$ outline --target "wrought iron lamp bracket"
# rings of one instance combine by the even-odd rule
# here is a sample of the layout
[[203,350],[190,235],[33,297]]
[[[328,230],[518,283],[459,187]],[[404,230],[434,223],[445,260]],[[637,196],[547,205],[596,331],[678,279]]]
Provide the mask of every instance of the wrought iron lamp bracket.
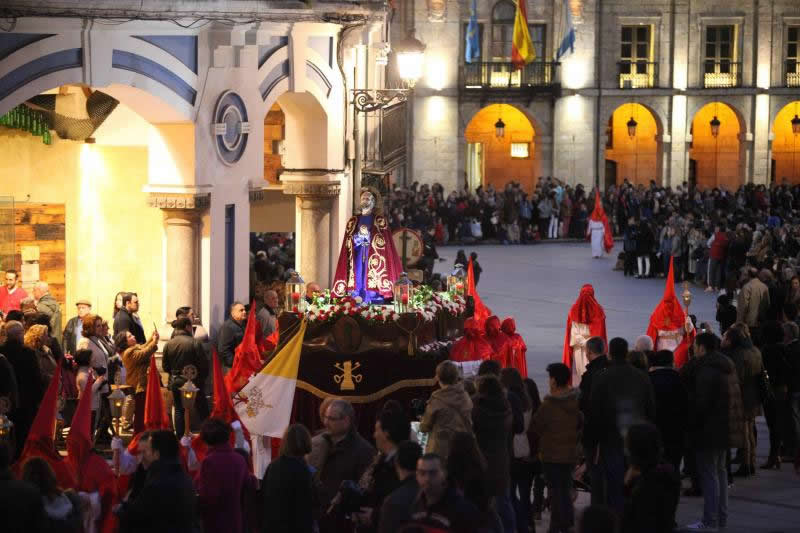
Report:
[[397,104],[403,103],[407,100],[409,91],[408,89],[379,89],[375,90],[365,89],[353,89],[353,104],[358,112],[368,113],[387,108]]

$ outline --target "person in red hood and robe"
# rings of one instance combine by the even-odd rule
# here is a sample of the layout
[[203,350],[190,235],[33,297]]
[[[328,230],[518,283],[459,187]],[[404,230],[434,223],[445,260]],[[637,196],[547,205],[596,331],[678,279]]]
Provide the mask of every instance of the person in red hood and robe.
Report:
[[516,326],[514,318],[508,316],[503,322],[501,328],[504,333],[508,336],[509,340],[510,352],[509,365],[519,371],[523,379],[528,377],[527,370],[526,356],[527,346],[520,334],[516,333]]
[[492,348],[494,356],[492,358],[501,364],[503,368],[511,367],[510,354],[510,340],[506,334],[501,330],[501,322],[497,316],[493,315],[486,320],[484,331],[486,340]]
[[604,251],[609,254],[614,245],[613,236],[606,213],[605,213],[599,191],[595,189],[595,206],[590,216],[590,220],[587,229],[587,239],[591,239],[592,258],[601,258]]
[[689,347],[693,344],[696,333],[693,323],[680,304],[675,292],[673,266],[673,259],[671,256],[664,294],[662,299],[652,313],[647,331],[647,335],[653,339],[655,351],[664,350],[669,350],[673,352],[674,365],[677,370],[686,363],[688,359]]
[[483,360],[492,359],[494,353],[491,346],[483,337],[477,322],[474,318],[468,318],[464,324],[464,336],[455,342],[450,352],[450,359],[456,362]]
[[595,298],[593,286],[587,283],[581,288],[578,298],[571,308],[568,314],[566,328],[562,362],[571,369],[571,383],[575,384],[579,383],[588,363],[586,351],[586,341],[593,337],[601,337],[607,343],[607,337],[604,311]]
[[91,428],[91,411],[92,387],[94,380],[90,377],[87,381],[72,419],[69,434],[66,440],[67,462],[71,465],[76,477],[76,490],[87,494],[90,501],[88,512],[84,513],[84,533],[111,533],[116,530],[116,518],[112,512],[113,506],[117,503],[116,478],[108,463],[92,449]]

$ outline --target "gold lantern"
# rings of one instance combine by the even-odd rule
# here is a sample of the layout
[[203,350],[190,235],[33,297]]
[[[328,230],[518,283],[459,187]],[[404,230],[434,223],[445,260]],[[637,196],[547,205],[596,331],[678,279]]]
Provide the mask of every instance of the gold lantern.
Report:
[[412,301],[415,289],[412,282],[409,279],[407,273],[403,272],[398,280],[394,284],[393,292],[394,298],[394,305],[396,313],[409,313],[413,306]]
[[181,398],[184,409],[190,410],[194,404],[199,389],[195,386],[191,380],[189,380],[181,387],[179,389],[181,393]]
[[111,414],[114,424],[115,434],[119,437],[119,424],[123,409],[123,405],[126,397],[123,391],[119,387],[115,387],[112,392],[108,397],[109,405]]
[[305,283],[297,271],[292,271],[289,279],[285,285],[285,310],[288,312],[304,312],[306,307],[305,294]]
[[463,265],[457,263],[452,273],[448,276],[447,281],[448,291],[451,296],[459,296],[464,297],[466,290],[466,276]]

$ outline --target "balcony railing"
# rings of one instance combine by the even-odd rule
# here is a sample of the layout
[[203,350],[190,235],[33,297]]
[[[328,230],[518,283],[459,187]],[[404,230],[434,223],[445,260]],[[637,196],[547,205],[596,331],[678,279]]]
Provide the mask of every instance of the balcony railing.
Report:
[[547,87],[556,84],[557,69],[560,63],[554,62],[535,61],[516,71],[512,62],[489,62],[467,63],[462,66],[462,82],[464,89],[521,89],[533,87]]
[[657,85],[658,75],[658,63],[645,61],[629,61],[618,61],[619,81],[621,89],[653,88]]
[[729,88],[741,86],[741,63],[727,60],[706,60],[704,63],[704,71],[703,86],[706,88]]
[[800,62],[796,59],[790,59],[786,61],[786,71],[785,82],[787,87],[800,87]]

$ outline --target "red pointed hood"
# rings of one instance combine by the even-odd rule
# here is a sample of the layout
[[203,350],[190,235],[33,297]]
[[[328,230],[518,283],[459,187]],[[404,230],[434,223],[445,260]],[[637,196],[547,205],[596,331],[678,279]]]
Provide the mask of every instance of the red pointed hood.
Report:
[[503,332],[512,337],[516,332],[516,326],[515,321],[513,317],[507,317],[502,323],[501,328]]
[[614,245],[613,236],[607,216],[604,210],[603,204],[598,190],[596,188],[595,193],[595,203],[594,208],[589,218],[594,221],[602,222],[604,226],[604,246],[606,253],[610,252]]
[[490,338],[497,337],[501,332],[501,325],[500,321],[498,317],[492,314],[486,321],[485,326],[485,331],[486,335]]
[[76,486],[74,473],[68,462],[64,460],[56,450],[54,442],[56,423],[56,418],[61,372],[54,372],[26,439],[22,453],[14,467],[15,474],[19,477],[25,462],[31,458],[39,457],[45,460],[53,469],[56,475],[58,486],[63,489],[72,488]]
[[517,369],[523,378],[528,378],[526,357],[527,347],[521,335],[516,332],[516,325],[513,317],[507,317],[502,323],[501,328],[504,334],[508,336],[509,342],[509,356],[508,361],[510,366]]
[[464,332],[466,337],[472,339],[481,338],[482,332],[477,321],[471,317],[465,320],[464,325]]
[[582,324],[588,324],[591,335],[601,337],[607,344],[607,336],[605,322],[605,314],[602,307],[595,298],[593,286],[589,284],[584,284],[581,289],[577,299],[570,309],[567,318],[564,346],[562,357],[562,362],[569,367],[572,368],[572,353],[570,341],[572,325],[573,321]]
[[467,271],[467,295],[472,297],[474,302],[474,317],[480,330],[483,329],[484,322],[492,314],[489,308],[484,305],[477,292],[475,285],[475,281],[472,258],[469,259]]
[[[670,259],[669,269],[663,296],[661,301],[654,310],[650,319],[650,328],[657,330],[673,330],[682,327],[685,321],[686,315],[676,295],[674,285],[673,258]],[[650,333],[650,329],[648,329],[648,334]]]
[[[170,429],[171,425],[163,404],[160,376],[156,364],[155,357],[151,357],[150,362],[147,379],[144,420],[145,430],[148,431],[164,429]],[[138,443],[141,433],[136,435],[127,448],[132,455],[138,453]]]
[[68,454],[67,458],[79,481],[82,476],[82,472],[81,468],[92,449],[91,426],[91,419],[92,387],[95,381],[93,377],[89,376],[72,419],[69,433],[66,442],[66,446]]
[[464,331],[465,335],[455,342],[450,351],[450,359],[457,362],[477,360],[484,360],[492,358],[493,352],[491,345],[483,338],[482,331],[475,319],[471,317],[466,319],[464,325]]

